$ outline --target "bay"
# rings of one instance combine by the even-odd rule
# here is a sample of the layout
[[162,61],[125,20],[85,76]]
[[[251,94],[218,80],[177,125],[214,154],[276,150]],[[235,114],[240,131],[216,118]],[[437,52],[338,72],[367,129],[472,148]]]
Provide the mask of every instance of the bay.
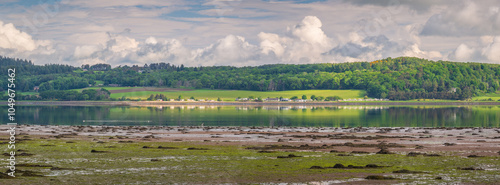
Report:
[[[275,127],[279,126],[294,127],[500,127],[500,106],[340,106],[326,107],[304,106],[182,106],[155,106],[147,107],[125,106],[16,106],[16,123],[21,124],[54,125],[109,125],[132,126],[136,125],[163,126],[220,126],[268,126]],[[4,124],[9,122],[7,115],[7,106],[0,106],[0,111],[5,113],[1,120]]]

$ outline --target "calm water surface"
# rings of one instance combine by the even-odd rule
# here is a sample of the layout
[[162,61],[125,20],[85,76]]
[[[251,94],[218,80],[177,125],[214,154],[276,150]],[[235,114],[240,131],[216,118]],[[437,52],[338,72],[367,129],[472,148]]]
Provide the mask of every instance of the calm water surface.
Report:
[[[213,106],[168,106],[146,107],[116,106],[16,106],[16,112],[17,124],[62,125],[150,125],[173,126],[194,126],[203,124],[207,126],[307,126],[330,127],[453,127],[500,127],[500,106],[465,106],[461,107],[453,106],[354,106],[320,107],[301,106],[297,107],[277,107],[273,106],[265,107]],[[7,106],[0,106],[0,112],[6,113],[2,118],[3,124],[7,123]]]

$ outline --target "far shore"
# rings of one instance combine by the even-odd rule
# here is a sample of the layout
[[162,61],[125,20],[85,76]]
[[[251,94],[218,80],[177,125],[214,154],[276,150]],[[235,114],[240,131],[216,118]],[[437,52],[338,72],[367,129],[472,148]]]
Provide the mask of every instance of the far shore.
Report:
[[[386,101],[376,102],[372,101],[352,102],[339,102],[335,101],[331,102],[232,102],[228,101],[210,102],[199,102],[177,101],[18,101],[16,105],[56,105],[79,106],[90,106],[94,105],[99,106],[99,105],[106,106],[106,105],[113,106],[155,106],[188,105],[213,106],[324,106],[367,105],[452,105],[463,106],[486,105],[500,105],[500,101],[496,102],[459,101]],[[8,102],[1,102],[0,105],[6,105]]]

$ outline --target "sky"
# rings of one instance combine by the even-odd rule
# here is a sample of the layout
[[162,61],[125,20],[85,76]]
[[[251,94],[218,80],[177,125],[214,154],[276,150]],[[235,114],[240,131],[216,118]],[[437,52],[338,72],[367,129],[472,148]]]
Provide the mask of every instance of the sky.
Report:
[[66,64],[76,66],[87,64],[107,63],[113,66],[134,65],[162,62],[188,66],[253,66],[267,64],[297,64],[372,61],[389,57],[411,56],[433,60],[445,60],[463,62],[473,62],[500,63],[500,2],[493,0],[472,1],[468,0],[284,0],[194,0],[182,1],[144,0],[140,1],[124,0],[119,1],[101,0],[3,0],[0,7],[0,55],[31,60],[36,64]]

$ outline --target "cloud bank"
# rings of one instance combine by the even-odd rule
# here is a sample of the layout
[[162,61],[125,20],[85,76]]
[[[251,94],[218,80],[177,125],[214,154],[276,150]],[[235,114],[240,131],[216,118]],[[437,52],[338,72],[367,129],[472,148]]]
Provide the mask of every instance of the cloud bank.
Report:
[[175,64],[183,64],[189,66],[198,66],[227,65],[238,66],[257,65],[265,63],[289,63],[293,64],[316,63],[373,60],[393,55],[397,56],[402,55],[429,58],[438,58],[442,57],[438,51],[421,51],[416,43],[406,42],[404,44],[393,41],[383,35],[363,37],[355,33],[350,33],[350,40],[346,43],[337,42],[326,35],[322,28],[322,21],[317,16],[307,16],[296,24],[288,26],[283,34],[260,32],[257,36],[259,40],[259,45],[250,44],[244,37],[236,35],[229,35],[218,40],[213,44],[202,48],[192,49],[184,46],[179,39],[163,39],[152,37],[142,40],[137,40],[121,34],[108,34],[104,44],[76,46],[72,59],[81,63],[109,63],[113,65],[141,65],[145,63],[160,62],[167,62]]
[[301,64],[310,63],[370,61],[388,57],[410,56],[438,60],[446,60],[500,63],[500,23],[499,7],[495,1],[489,0],[478,2],[466,0],[446,1],[405,1],[393,0],[371,1],[365,0],[343,1],[314,1],[303,3],[292,1],[210,1],[203,3],[173,1],[168,3],[157,1],[115,3],[95,1],[62,1],[49,7],[59,7],[45,20],[38,20],[41,24],[36,24],[36,33],[22,27],[25,20],[16,17],[28,17],[35,11],[37,6],[28,6],[26,13],[11,13],[1,18],[0,25],[0,55],[31,59],[37,64],[62,63],[78,66],[84,64],[108,63],[114,66],[123,65],[142,65],[148,63],[164,62],[178,65],[195,66],[229,65],[234,66],[248,66],[278,63]]

